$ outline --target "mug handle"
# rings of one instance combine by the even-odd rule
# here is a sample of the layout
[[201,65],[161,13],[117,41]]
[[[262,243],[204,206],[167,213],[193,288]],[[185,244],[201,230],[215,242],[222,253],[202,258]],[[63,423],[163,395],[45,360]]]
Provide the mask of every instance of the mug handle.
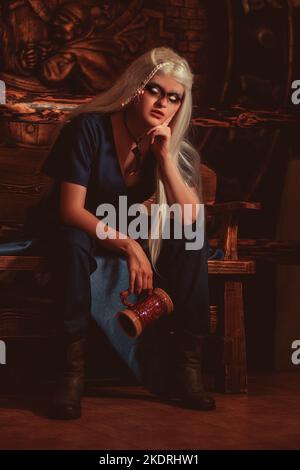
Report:
[[135,304],[131,303],[127,300],[127,298],[129,294],[129,289],[126,290],[121,292],[120,295],[121,300],[123,304],[130,308],[134,307]]

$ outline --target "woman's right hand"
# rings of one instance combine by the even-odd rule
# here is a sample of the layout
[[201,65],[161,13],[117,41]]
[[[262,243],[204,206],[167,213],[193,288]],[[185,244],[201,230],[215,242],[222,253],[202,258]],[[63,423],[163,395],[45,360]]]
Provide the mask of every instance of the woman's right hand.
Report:
[[140,244],[134,240],[130,240],[130,242],[127,253],[127,262],[130,278],[129,295],[133,293],[139,294],[146,289],[150,295],[153,289],[153,273],[151,264],[148,258]]

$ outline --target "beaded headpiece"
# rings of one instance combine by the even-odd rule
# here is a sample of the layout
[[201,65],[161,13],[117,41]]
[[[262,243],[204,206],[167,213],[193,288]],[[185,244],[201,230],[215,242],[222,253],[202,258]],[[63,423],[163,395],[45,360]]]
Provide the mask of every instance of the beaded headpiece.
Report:
[[141,95],[145,86],[149,81],[155,74],[157,71],[166,65],[172,65],[172,63],[168,62],[163,62],[159,64],[158,64],[150,73],[141,83],[134,94],[130,97],[125,100],[121,105],[123,107],[125,106],[137,96]]

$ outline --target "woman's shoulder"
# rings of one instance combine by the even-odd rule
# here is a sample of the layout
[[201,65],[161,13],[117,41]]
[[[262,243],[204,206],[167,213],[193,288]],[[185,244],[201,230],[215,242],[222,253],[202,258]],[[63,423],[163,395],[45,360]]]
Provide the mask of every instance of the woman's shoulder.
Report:
[[102,140],[106,138],[106,122],[105,118],[106,114],[102,112],[83,112],[71,118],[67,121],[66,126],[70,130],[66,132],[77,139],[92,140],[95,144],[99,145],[99,139]]
[[102,112],[88,111],[90,112],[83,112],[79,114],[67,121],[68,123],[72,123],[75,127],[80,126],[100,127],[104,126],[106,113]]

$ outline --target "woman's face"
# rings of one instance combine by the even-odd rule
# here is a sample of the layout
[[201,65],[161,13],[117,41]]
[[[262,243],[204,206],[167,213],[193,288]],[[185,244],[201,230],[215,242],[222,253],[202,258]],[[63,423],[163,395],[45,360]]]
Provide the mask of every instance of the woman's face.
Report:
[[180,108],[184,98],[184,86],[173,78],[167,75],[159,74],[155,74],[150,80],[145,87],[141,96],[135,100],[134,105],[135,111],[144,122],[151,126],[162,125],[167,120],[173,117]]

